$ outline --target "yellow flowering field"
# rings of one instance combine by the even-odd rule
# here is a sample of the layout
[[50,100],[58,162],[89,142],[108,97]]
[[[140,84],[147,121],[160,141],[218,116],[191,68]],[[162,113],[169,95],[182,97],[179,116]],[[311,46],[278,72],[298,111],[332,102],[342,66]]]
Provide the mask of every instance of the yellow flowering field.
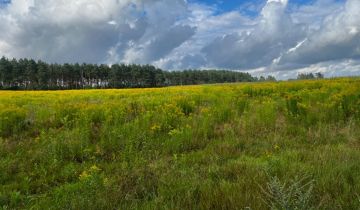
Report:
[[0,91],[0,209],[301,209],[360,209],[360,78],[342,78],[337,79],[267,83],[249,83],[175,87],[151,89],[48,91]]

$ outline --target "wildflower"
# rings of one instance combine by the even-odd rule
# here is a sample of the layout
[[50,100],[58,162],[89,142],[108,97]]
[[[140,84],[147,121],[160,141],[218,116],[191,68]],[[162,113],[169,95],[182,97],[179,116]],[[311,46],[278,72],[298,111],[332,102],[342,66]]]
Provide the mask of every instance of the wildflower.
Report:
[[90,173],[89,175],[87,171],[83,171],[79,176],[79,179],[83,181],[84,180],[86,180],[91,177]]
[[94,165],[90,168],[90,172],[98,172],[102,170],[95,165]]
[[168,134],[171,136],[174,136],[182,133],[182,131],[178,129],[174,129],[170,130]]
[[280,146],[276,144],[275,146],[274,144],[274,149],[277,150],[281,149],[280,148]]
[[86,154],[88,154],[92,152],[92,149],[88,148],[87,148],[82,151]]
[[39,143],[41,139],[39,138],[41,137],[36,137],[35,140],[36,143]]
[[271,158],[273,154],[271,153],[273,152],[267,151],[266,150],[265,155],[267,158]]
[[154,125],[149,129],[154,132],[155,132],[161,129],[161,126],[160,126],[156,124]]
[[97,145],[96,148],[95,154],[100,155],[104,154],[103,153],[101,148],[99,148],[101,147]]
[[209,108],[205,108],[207,107],[201,109],[201,113],[208,113],[210,111]]
[[108,178],[104,178],[103,181],[104,186],[109,186],[110,183]]

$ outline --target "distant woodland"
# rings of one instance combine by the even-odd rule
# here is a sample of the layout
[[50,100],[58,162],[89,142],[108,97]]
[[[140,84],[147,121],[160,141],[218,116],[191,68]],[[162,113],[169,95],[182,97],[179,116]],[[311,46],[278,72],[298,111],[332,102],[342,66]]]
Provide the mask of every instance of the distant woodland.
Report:
[[171,71],[165,71],[150,65],[134,65],[116,64],[112,65],[82,64],[51,64],[41,61],[36,61],[32,59],[8,59],[3,56],[0,60],[0,89],[21,90],[45,90],[68,89],[101,88],[136,88],[159,87],[181,85],[208,84],[217,83],[250,82],[276,79],[272,77],[258,79],[247,73],[233,71],[219,70],[197,70]]

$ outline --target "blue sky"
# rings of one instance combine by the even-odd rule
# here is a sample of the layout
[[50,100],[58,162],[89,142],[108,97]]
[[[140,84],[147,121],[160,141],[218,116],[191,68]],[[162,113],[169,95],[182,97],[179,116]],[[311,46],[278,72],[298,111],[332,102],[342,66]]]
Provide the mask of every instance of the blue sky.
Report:
[[4,7],[2,6],[9,4],[11,1],[12,0],[0,0],[0,7]]
[[[221,11],[223,12],[235,10],[241,10],[245,7],[243,6],[252,5],[262,5],[266,3],[266,0],[190,0],[189,2],[205,4],[215,6]],[[296,5],[309,4],[315,1],[313,0],[290,0],[290,3]]]
[[212,5],[216,5],[220,10],[224,11],[228,11],[236,9],[238,9],[240,6],[245,4],[254,2],[255,1],[243,0],[193,0],[189,2],[205,3],[204,4]]
[[41,59],[48,62],[65,63],[63,62],[114,63],[128,63],[151,64],[169,71],[187,69],[226,69],[244,71],[257,75],[273,75],[281,79],[296,77],[297,73],[310,72],[321,72],[328,76],[360,75],[360,0],[193,0],[38,0],[34,1],[26,0],[0,0],[0,56]]
[[263,0],[251,0],[253,1],[245,0],[191,0],[188,2],[193,3],[204,4],[212,6],[216,8],[217,10],[217,14],[226,12],[235,11],[239,11],[244,14],[251,16],[254,16],[258,14],[259,5],[262,5],[266,2]]

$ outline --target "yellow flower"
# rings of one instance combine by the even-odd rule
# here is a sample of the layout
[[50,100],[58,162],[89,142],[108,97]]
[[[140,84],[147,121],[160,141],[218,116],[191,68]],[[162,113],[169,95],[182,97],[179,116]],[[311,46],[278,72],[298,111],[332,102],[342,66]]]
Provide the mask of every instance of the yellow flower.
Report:
[[90,168],[90,172],[98,172],[102,170],[95,165],[94,165]]
[[174,136],[182,133],[182,131],[178,129],[172,129],[174,130],[170,130],[168,134],[171,136]]
[[104,154],[103,153],[101,148],[97,145],[96,148],[95,154],[100,155]]
[[91,177],[90,173],[89,175],[87,171],[83,171],[79,176],[80,181],[81,180],[85,180]]
[[200,112],[203,113],[208,113],[210,111],[209,108],[203,107],[205,108],[202,108]]
[[36,143],[39,143],[41,139],[39,138],[41,137],[36,137],[35,140]]
[[110,183],[108,178],[104,178],[103,181],[103,183],[105,186],[109,186]]
[[267,151],[266,150],[265,155],[267,158],[271,158],[273,154],[271,153],[273,152]]
[[150,128],[150,129],[155,132],[156,131],[160,130],[161,128],[162,127],[156,124],[154,125]]

